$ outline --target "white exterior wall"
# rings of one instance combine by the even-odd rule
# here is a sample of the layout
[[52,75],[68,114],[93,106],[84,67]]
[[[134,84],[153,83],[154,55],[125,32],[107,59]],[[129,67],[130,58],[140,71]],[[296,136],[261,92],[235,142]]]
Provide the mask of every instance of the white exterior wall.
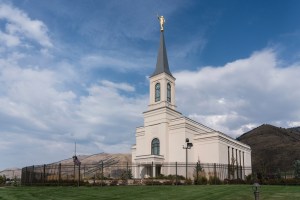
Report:
[[[145,137],[146,144],[143,145],[145,152],[143,155],[150,155],[151,153],[151,143],[154,138],[158,138],[160,142],[160,155],[164,155],[164,158],[168,157],[167,156],[167,150],[166,146],[168,145],[167,142],[167,124],[165,123],[161,123],[156,125],[145,127],[145,131],[146,133],[144,139]],[[165,134],[162,134],[163,133]]]
[[219,145],[219,155],[220,155],[219,159],[219,163],[222,164],[229,164],[228,161],[228,144],[227,144],[224,142],[220,142]]
[[184,128],[180,128],[176,129],[171,129],[170,132],[170,141],[171,141],[169,145],[169,162],[185,162],[185,152],[183,148],[183,145],[185,145],[185,141],[184,143],[186,137]]
[[[144,127],[140,127],[136,129],[136,151],[135,156],[140,155],[144,155],[148,152],[147,151],[144,147],[147,145],[147,141],[145,139],[145,134]],[[133,156],[132,157],[133,159]]]
[[194,150],[196,151],[194,160],[197,162],[199,158],[200,163],[219,163],[219,142],[216,135],[211,133],[208,133],[204,134],[196,135],[194,140],[195,142],[195,148]]

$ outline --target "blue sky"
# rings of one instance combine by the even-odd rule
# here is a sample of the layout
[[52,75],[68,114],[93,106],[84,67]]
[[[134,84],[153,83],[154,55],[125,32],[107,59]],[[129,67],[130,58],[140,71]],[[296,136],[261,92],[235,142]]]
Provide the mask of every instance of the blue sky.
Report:
[[148,76],[154,71],[159,43],[159,24],[155,15],[162,15],[166,18],[165,36],[170,68],[176,79],[176,95],[177,109],[185,115],[210,127],[235,137],[264,123],[285,127],[300,126],[300,92],[298,88],[300,84],[300,24],[299,1],[268,0],[262,1],[233,0],[227,1],[155,1],[151,0],[137,1],[128,0],[116,1],[89,0],[81,1],[54,0],[50,1],[30,0],[0,1],[0,158],[0,169],[53,162],[73,155],[75,140],[79,154],[88,154],[102,152],[130,152],[131,145],[135,143],[135,128],[143,124],[142,112],[147,110],[149,83]]

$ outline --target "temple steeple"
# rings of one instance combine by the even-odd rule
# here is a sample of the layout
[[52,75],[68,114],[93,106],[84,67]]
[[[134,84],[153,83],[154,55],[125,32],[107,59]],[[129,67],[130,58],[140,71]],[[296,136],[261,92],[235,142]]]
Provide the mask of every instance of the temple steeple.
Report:
[[150,77],[150,99],[149,110],[154,110],[159,108],[163,108],[167,107],[172,109],[176,109],[175,100],[175,79],[171,73],[169,68],[167,54],[164,37],[164,24],[165,20],[163,16],[158,17],[161,26],[160,33],[160,44],[158,52],[156,67],[154,72]]
[[156,68],[154,72],[151,76],[152,77],[159,74],[164,72],[168,74],[173,77],[169,69],[167,54],[165,43],[164,37],[164,33],[165,32],[161,31],[160,36],[160,45],[159,47],[157,59]]

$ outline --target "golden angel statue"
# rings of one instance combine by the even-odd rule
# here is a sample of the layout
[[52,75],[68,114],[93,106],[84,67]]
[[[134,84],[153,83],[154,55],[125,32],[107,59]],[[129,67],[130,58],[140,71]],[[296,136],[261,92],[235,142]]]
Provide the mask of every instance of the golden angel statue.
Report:
[[157,15],[160,25],[161,29],[160,29],[162,33],[164,31],[164,27],[165,19],[163,16],[159,16]]

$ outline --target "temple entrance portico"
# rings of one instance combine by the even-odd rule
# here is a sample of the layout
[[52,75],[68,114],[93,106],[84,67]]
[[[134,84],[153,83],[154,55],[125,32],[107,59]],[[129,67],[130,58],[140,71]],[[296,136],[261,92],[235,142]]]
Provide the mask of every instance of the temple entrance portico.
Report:
[[160,175],[161,173],[161,168],[164,160],[163,156],[159,155],[147,155],[143,156],[138,156],[135,168],[133,168],[133,174],[134,174],[136,178],[145,178],[154,177],[154,178]]

